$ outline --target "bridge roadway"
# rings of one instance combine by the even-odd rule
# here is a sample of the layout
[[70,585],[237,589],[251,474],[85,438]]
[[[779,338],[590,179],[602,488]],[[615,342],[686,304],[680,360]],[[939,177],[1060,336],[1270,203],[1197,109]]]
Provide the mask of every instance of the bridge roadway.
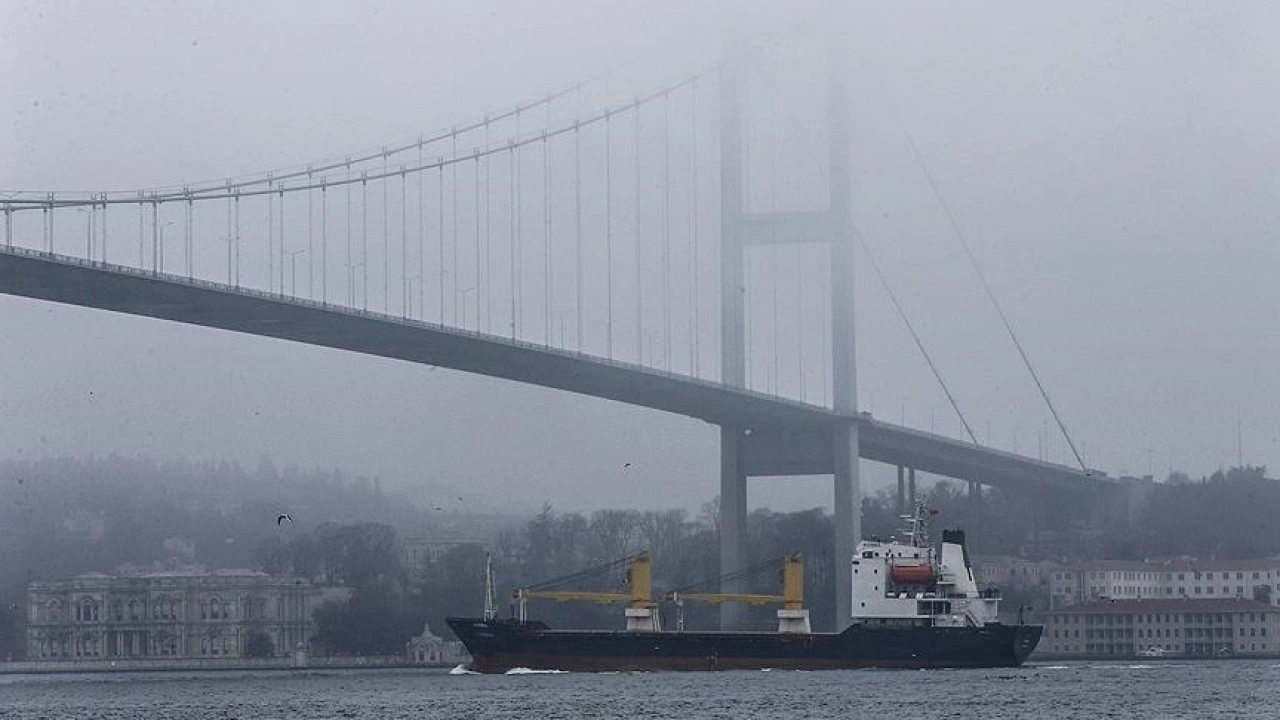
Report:
[[1095,487],[1109,480],[1099,472],[1087,477],[1078,470],[887,423],[863,414],[850,418],[821,407],[650,368],[498,336],[233,286],[25,249],[0,247],[0,293],[211,327],[426,364],[593,396],[683,415],[718,425],[742,429],[744,469],[749,476],[831,474],[832,434],[851,420],[859,423],[861,458],[1002,487]]

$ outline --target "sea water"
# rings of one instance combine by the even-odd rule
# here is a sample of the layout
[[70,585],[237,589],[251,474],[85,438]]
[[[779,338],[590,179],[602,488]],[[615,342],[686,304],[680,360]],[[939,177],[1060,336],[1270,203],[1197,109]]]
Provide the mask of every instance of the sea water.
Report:
[[0,675],[0,718],[135,718],[172,720],[191,718],[520,718],[524,720],[559,718],[667,718],[678,720],[709,718],[978,718],[986,720],[1013,718],[1280,718],[1280,664],[1272,661],[1034,663],[1018,669],[909,671],[904,670],[667,672],[592,674],[581,673],[455,674],[447,670],[386,670],[135,673],[55,675]]

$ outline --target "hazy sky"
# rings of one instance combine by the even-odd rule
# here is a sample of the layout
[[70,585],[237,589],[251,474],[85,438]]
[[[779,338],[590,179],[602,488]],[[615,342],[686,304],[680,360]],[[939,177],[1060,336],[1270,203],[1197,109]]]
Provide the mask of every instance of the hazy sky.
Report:
[[[963,8],[942,3],[854,4],[848,33],[853,52],[855,217],[982,440],[1033,455],[1048,414],[986,300],[905,139],[909,131],[1091,465],[1115,474],[1182,469],[1198,475],[1235,462],[1238,417],[1245,461],[1280,467],[1280,388],[1271,366],[1280,353],[1277,221],[1280,190],[1280,5],[1271,2],[983,3]],[[522,101],[613,67],[660,82],[711,56],[731,29],[750,38],[801,17],[788,2],[504,3],[37,3],[0,1],[0,190],[130,188],[225,177],[376,148]],[[274,460],[374,475],[399,488],[430,480],[534,504],[545,498],[563,507],[696,505],[717,493],[717,431],[694,421],[485,378],[247,336],[3,297],[0,309],[0,455],[23,458],[85,453]],[[960,427],[873,275],[858,267],[859,402],[877,416],[955,435]],[[827,491],[817,482],[756,482],[753,503],[817,504]],[[1050,458],[1063,459],[1060,436],[1051,432]]]

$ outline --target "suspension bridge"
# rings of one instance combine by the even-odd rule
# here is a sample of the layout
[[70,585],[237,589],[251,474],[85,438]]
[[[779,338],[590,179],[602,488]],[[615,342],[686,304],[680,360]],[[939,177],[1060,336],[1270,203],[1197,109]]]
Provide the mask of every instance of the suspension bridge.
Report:
[[[826,144],[807,177],[782,176],[775,151],[755,137],[770,121],[757,76],[736,61],[612,104],[600,82],[584,83],[439,132],[362,154],[230,179],[137,190],[13,191],[0,195],[5,237],[0,253],[0,292],[376,355],[574,392],[697,418],[721,428],[721,563],[724,573],[743,567],[747,477],[833,475],[837,557],[849,557],[860,534],[858,457],[898,466],[900,502],[914,496],[916,470],[965,480],[980,495],[981,486],[1075,488],[1106,484],[1104,476],[878,420],[857,411],[854,361],[852,196],[847,94],[838,54],[832,53],[815,105],[822,121],[815,135]],[[850,607],[850,586],[838,582],[837,607]],[[785,253],[792,271],[778,272]]]

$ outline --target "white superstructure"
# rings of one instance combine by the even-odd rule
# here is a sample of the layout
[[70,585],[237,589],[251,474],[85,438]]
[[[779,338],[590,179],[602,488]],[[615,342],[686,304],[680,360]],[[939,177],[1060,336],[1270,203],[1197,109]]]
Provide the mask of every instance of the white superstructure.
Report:
[[935,551],[925,535],[924,508],[918,504],[913,515],[904,516],[903,539],[893,538],[888,541],[864,540],[859,544],[851,565],[853,588],[852,616],[855,621],[869,625],[892,626],[979,626],[996,621],[999,598],[994,591],[980,591],[974,579],[962,531],[944,531],[939,551]]

